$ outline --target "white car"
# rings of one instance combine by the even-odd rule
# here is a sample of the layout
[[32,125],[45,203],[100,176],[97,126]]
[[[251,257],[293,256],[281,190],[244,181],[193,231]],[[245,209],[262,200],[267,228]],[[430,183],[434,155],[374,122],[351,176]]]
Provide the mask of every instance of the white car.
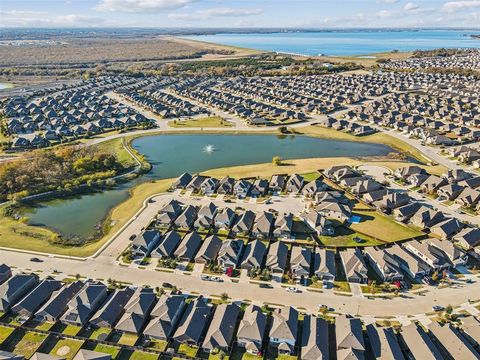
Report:
[[301,291],[298,288],[294,287],[287,287],[286,290],[288,292],[294,293],[298,293]]

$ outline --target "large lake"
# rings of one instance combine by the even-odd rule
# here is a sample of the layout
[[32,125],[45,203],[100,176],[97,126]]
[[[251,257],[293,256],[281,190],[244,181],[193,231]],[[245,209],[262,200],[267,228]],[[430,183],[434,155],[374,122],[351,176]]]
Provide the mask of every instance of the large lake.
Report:
[[191,36],[185,37],[190,39],[267,51],[307,55],[317,55],[321,54],[337,56],[363,55],[391,51],[395,49],[401,51],[412,51],[418,49],[426,50],[440,48],[461,48],[480,47],[480,39],[473,39],[468,35],[480,33],[478,30],[429,30],[407,31],[391,31],[360,30],[356,31],[333,31],[268,33],[223,34]]
[[[141,137],[133,141],[133,146],[147,158],[153,165],[152,171],[139,179],[120,185],[114,189],[75,197],[38,203],[34,208],[26,209],[31,224],[42,225],[55,229],[61,233],[86,238],[94,235],[96,226],[106,215],[111,208],[128,198],[130,188],[142,181],[177,177],[184,172],[194,173],[220,167],[270,162],[273,156],[278,155],[285,159],[324,157],[341,157],[378,156],[386,155],[393,150],[385,145],[321,139],[302,136],[291,136],[283,137],[272,135],[205,135],[162,135]],[[206,145],[212,145],[216,151],[210,153],[203,151]]]

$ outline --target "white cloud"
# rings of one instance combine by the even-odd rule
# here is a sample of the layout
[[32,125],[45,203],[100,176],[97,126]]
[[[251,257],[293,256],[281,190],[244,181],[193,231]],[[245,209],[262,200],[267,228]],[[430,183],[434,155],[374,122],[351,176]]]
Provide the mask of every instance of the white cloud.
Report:
[[375,15],[380,18],[387,18],[392,17],[395,13],[391,11],[385,10],[380,10],[382,11],[378,11]]
[[106,20],[102,18],[73,14],[54,16],[50,16],[48,12],[23,11],[11,10],[13,11],[0,12],[0,26],[5,27],[87,27],[102,26],[107,24]]
[[173,13],[168,15],[169,18],[179,20],[205,20],[218,17],[245,17],[249,16],[258,15],[262,13],[262,9],[248,9],[226,8],[212,8],[210,9],[202,10],[198,10],[192,13]]
[[442,9],[446,12],[452,12],[475,8],[480,8],[480,1],[476,0],[468,0],[464,1],[451,1],[444,4]]
[[377,3],[381,3],[392,4],[397,3],[401,0],[378,0]]
[[419,9],[419,6],[416,4],[412,2],[408,2],[407,5],[406,3],[403,9],[406,11],[414,11]]
[[122,12],[162,12],[160,11],[182,8],[188,5],[197,1],[198,0],[101,0],[94,8],[99,11]]

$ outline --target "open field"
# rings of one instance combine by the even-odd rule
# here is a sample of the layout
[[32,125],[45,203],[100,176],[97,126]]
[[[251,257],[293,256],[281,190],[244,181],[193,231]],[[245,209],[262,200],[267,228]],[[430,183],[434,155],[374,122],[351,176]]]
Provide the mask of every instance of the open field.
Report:
[[340,64],[352,62],[367,67],[369,67],[377,65],[377,59],[384,59],[399,60],[406,59],[412,56],[413,52],[381,52],[383,53],[366,54],[363,56],[346,56],[332,57],[326,56],[316,57],[316,59],[327,62],[336,64]]
[[147,61],[195,57],[199,57],[208,50],[198,44],[155,38],[135,38],[125,39],[103,38],[85,38],[81,39],[68,39],[60,43],[47,46],[9,46],[7,51],[2,52],[0,56],[0,65],[23,65],[84,63],[108,61],[112,62]]
[[359,215],[362,219],[360,223],[356,224],[351,224],[350,227],[353,230],[370,235],[372,237],[385,242],[392,242],[409,239],[422,235],[423,233],[394,221],[389,217],[374,211],[355,211],[353,215]]
[[197,119],[181,120],[183,121],[177,120],[169,121],[168,126],[176,128],[189,128],[193,127],[210,128],[227,127],[231,127],[233,124],[230,123],[217,116],[207,117]]

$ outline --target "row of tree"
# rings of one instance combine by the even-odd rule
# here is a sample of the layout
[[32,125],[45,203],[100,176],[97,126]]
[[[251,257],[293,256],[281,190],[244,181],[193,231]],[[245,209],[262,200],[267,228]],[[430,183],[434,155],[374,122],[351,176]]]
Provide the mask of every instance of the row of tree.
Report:
[[115,155],[103,152],[93,147],[71,147],[55,149],[38,150],[28,154],[18,160],[10,161],[0,164],[0,201],[11,200],[18,200],[26,196],[51,191],[70,191],[81,185],[93,185],[119,174],[125,170],[124,166],[119,162]]

